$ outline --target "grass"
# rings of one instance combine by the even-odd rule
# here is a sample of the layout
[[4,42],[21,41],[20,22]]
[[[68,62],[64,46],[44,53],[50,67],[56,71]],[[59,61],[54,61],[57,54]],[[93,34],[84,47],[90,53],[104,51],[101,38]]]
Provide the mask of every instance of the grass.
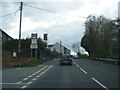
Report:
[[41,60],[36,59],[36,60],[29,61],[21,65],[21,67],[32,67],[37,66],[43,63],[45,61]]

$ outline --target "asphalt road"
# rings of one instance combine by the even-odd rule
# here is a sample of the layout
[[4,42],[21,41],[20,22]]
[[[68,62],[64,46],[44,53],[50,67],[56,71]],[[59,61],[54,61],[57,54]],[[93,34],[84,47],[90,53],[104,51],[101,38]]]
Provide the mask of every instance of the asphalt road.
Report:
[[2,73],[2,82],[2,88],[21,88],[19,89],[28,88],[102,88],[108,90],[109,90],[112,88],[118,88],[118,66],[113,65],[95,61],[94,60],[82,59],[74,59],[73,61],[73,65],[71,66],[66,65],[62,66],[59,65],[59,59],[53,59],[40,65],[36,67],[19,67],[3,68]]

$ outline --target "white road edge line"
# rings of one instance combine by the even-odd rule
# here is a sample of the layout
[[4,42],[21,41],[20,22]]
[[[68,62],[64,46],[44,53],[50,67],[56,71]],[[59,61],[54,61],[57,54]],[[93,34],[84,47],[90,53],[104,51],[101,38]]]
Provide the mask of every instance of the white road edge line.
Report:
[[87,73],[84,69],[80,68],[86,75]]
[[78,67],[80,66],[76,64],[77,68]]
[[93,80],[105,89],[108,90],[109,90],[109,89],[98,81],[94,78],[91,79]]

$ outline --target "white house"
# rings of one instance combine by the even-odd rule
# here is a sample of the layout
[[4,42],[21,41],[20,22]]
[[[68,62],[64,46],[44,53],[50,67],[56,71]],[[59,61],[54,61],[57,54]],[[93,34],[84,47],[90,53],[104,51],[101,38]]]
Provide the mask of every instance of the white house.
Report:
[[52,45],[48,45],[47,48],[48,48],[52,51],[53,51],[64,54],[70,54],[70,50],[65,47],[57,42],[56,44]]

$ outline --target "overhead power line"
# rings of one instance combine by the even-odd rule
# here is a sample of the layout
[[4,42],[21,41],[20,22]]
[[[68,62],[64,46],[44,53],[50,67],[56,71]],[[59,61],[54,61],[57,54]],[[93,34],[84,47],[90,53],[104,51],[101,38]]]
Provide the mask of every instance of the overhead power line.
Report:
[[12,15],[18,12],[20,9],[19,9],[14,12],[1,16],[4,17]]
[[33,8],[38,9],[44,11],[51,12],[52,13],[64,15],[75,17],[84,18],[88,18],[86,17],[80,16],[72,15],[64,13],[62,13],[54,11],[41,8],[34,6],[29,5],[27,4],[23,4],[23,5]]

